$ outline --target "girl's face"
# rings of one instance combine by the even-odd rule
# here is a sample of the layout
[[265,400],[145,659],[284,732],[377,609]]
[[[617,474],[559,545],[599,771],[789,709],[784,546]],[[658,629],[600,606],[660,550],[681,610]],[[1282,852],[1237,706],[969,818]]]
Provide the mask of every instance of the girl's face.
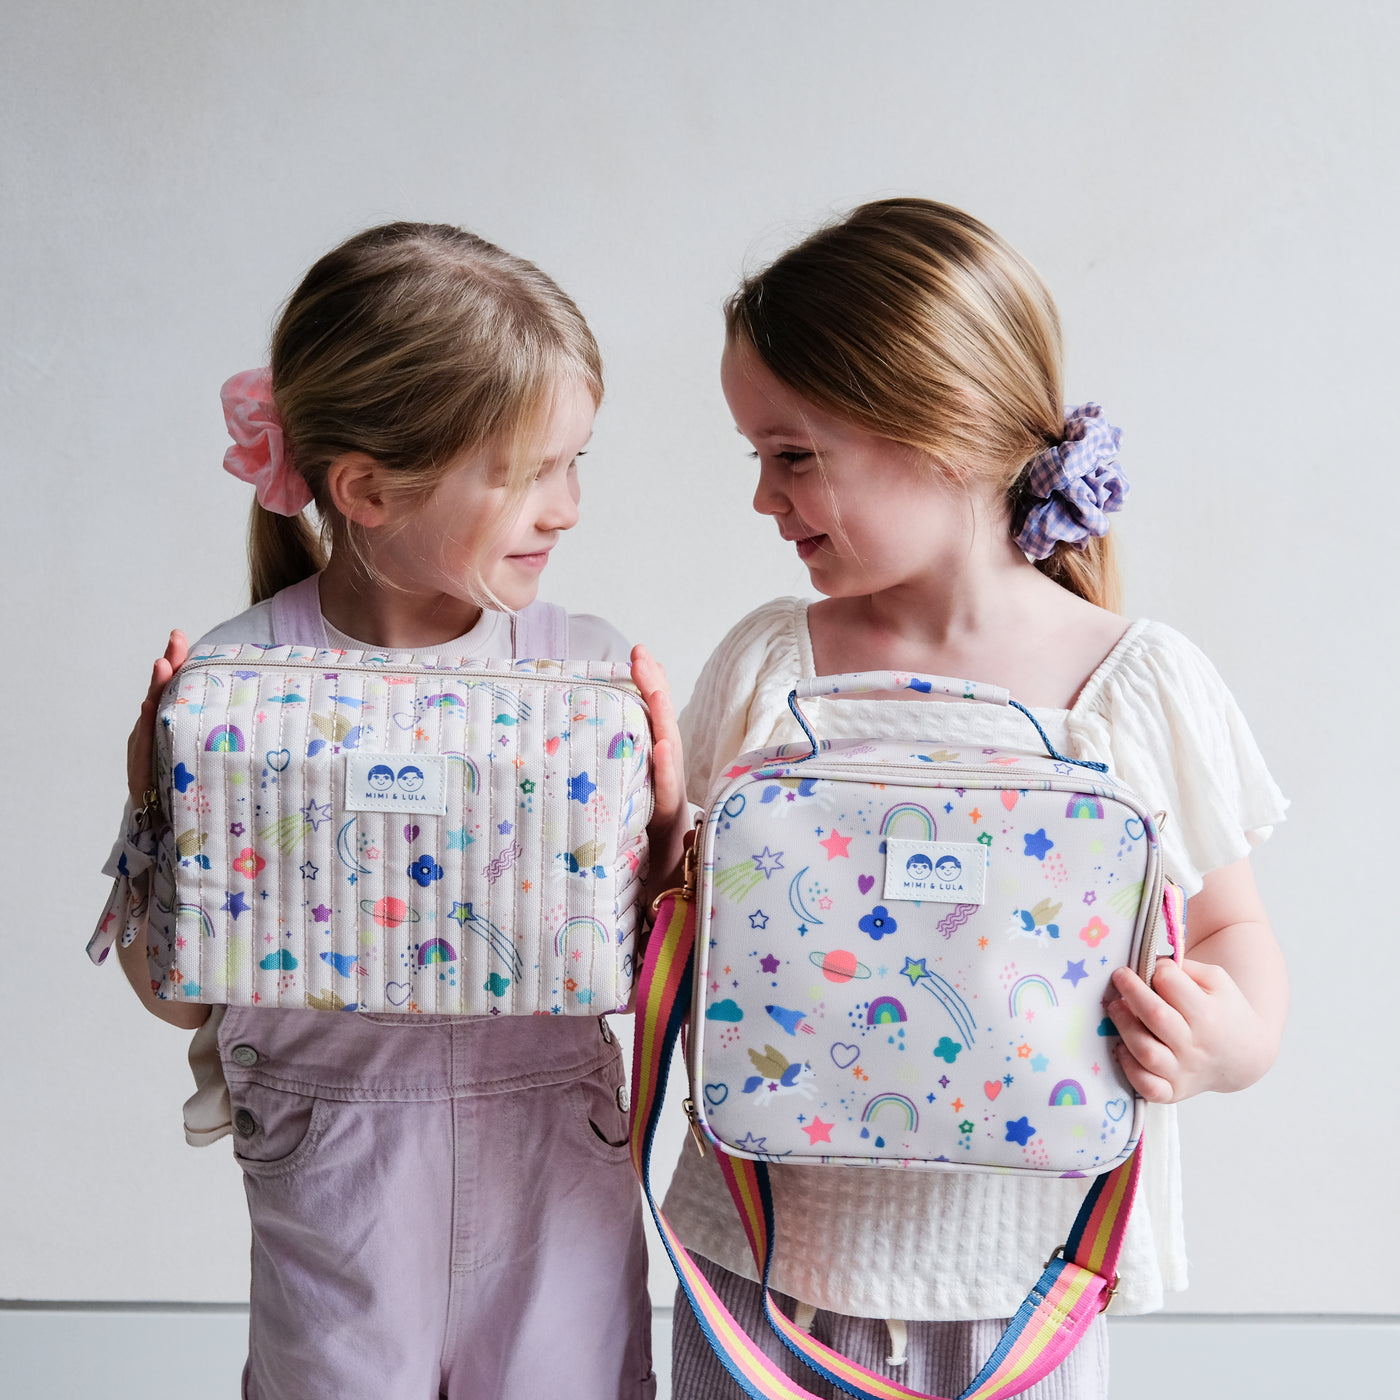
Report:
[[832,597],[864,596],[937,575],[941,564],[966,555],[974,517],[968,493],[944,483],[914,449],[874,435],[822,411],[777,379],[746,344],[727,346],[721,368],[722,389],[739,430],[753,445],[759,464],[759,481],[753,502],[755,511],[773,517],[783,538],[794,543],[817,591]]
[[474,449],[449,466],[428,500],[398,512],[381,543],[385,558],[375,560],[376,568],[394,584],[424,595],[438,595],[472,603],[481,584],[504,605],[516,611],[534,601],[542,572],[561,533],[573,527],[580,515],[576,459],[591,435],[596,409],[589,387],[571,379],[559,386],[543,436],[536,474],[516,512],[502,525],[498,515],[506,495],[508,464],[500,448]]

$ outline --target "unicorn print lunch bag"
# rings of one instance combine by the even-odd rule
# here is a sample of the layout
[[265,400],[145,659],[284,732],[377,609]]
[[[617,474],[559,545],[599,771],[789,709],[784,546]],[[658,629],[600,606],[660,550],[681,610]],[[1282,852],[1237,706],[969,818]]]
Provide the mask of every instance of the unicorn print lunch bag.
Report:
[[[724,1151],[769,1160],[1002,1169],[1041,1174],[1099,1173],[1126,1159],[1139,1135],[1143,1108],[1110,1052],[1115,1031],[1102,1012],[1113,970],[1127,964],[1149,978],[1157,953],[1164,883],[1154,815],[1099,764],[1076,763],[1039,744],[1028,713],[1026,752],[884,740],[791,745],[739,758],[709,807],[699,839],[698,939],[691,1049],[693,1121]],[[909,688],[1014,706],[1006,691],[973,683],[875,673],[811,680],[797,689],[792,709],[805,697]]]
[[544,660],[482,661],[417,654],[408,664],[377,654],[286,645],[212,646],[190,657],[162,696],[156,730],[156,811],[149,840],[128,841],[112,896],[89,951],[99,961],[119,934],[130,942],[149,908],[147,939],[153,985],[160,998],[239,1005],[436,1014],[590,1014],[623,1009],[629,1004],[650,808],[650,724],[626,664]]
[[[882,1399],[915,1395],[816,1341],[777,1308],[766,1288],[774,1238],[768,1167],[773,1162],[898,1170],[992,1171],[1093,1179],[1070,1237],[1051,1259],[967,1397],[1012,1396],[1057,1366],[1107,1303],[1138,1177],[1143,1106],[1112,1055],[1116,1032],[1104,1011],[1115,969],[1130,965],[1149,981],[1158,955],[1184,952],[1184,897],[1164,880],[1156,817],[1101,764],[1060,755],[1031,714],[998,686],[882,672],[815,678],[797,686],[788,702],[808,741],[741,755],[712,794],[687,857],[684,888],[661,896],[637,995],[641,1020],[634,1048],[633,1158],[686,1298],[720,1359],[748,1396],[798,1400],[810,1393],[786,1377],[739,1328],[652,1198],[648,1171],[670,1056],[683,1028],[687,1033],[690,1094],[684,1105],[698,1147],[714,1151],[751,1243],[770,1325],[814,1369],[853,1395]],[[820,741],[802,713],[801,700],[902,690],[1017,708],[1026,716],[1026,746],[1007,749],[889,739]],[[928,733],[937,734],[937,708],[930,704]]]

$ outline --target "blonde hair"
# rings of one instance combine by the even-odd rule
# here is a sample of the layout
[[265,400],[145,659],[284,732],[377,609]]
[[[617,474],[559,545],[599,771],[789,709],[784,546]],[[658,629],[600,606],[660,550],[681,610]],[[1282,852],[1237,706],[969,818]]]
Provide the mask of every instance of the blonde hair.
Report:
[[[914,197],[871,202],[812,235],[744,282],[724,305],[729,342],[747,344],[780,381],[823,410],[878,436],[907,445],[925,456],[945,479],[967,488],[989,487],[1003,495],[1013,527],[1019,523],[1028,464],[1035,455],[1064,439],[1060,322],[1051,296],[1034,268],[984,224],[954,207]],[[1062,542],[1037,567],[1071,591],[1103,608],[1117,609],[1120,587],[1111,538],[1104,535],[1080,550]]]
[[254,503],[249,530],[250,590],[254,604],[323,568],[329,547],[349,547],[364,566],[363,534],[335,510],[326,487],[327,469],[342,453],[362,452],[391,472],[395,490],[420,499],[430,494],[448,466],[464,452],[499,442],[510,462],[502,514],[508,514],[527,488],[535,467],[529,459],[560,382],[571,377],[587,385],[597,405],[604,389],[597,343],[574,302],[539,268],[464,230],[448,225],[397,222],[362,231],[317,261],[290,297],[273,332],[271,364],[273,393],[291,462],[310,487],[322,523],[318,533],[305,515],[279,516]]

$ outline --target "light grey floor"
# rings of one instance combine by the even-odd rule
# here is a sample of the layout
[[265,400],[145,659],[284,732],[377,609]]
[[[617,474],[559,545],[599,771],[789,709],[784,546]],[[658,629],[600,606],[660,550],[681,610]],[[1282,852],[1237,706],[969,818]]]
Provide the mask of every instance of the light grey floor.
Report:
[[[1400,1398],[1400,1318],[1317,1316],[1226,1317],[1176,1314],[1112,1322],[1114,1400],[1317,1400],[1346,1394],[1388,1400]],[[245,1344],[246,1314],[239,1308],[177,1308],[158,1306],[0,1304],[0,1398],[16,1400],[236,1400]],[[656,1316],[656,1358],[661,1381],[658,1400],[670,1400],[664,1358],[669,1355],[670,1313],[662,1310]]]

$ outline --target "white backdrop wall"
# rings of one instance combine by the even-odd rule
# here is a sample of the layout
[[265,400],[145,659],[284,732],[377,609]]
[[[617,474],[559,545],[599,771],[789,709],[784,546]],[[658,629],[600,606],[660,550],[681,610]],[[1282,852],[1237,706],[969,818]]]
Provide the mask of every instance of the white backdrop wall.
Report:
[[546,575],[545,595],[609,618],[664,657],[682,697],[728,624],[770,595],[806,591],[805,573],[748,505],[753,475],[717,388],[721,301],[740,273],[832,213],[867,198],[913,191],[964,205],[1005,234],[1039,266],[1058,296],[1067,334],[1069,400],[1097,399],[1122,426],[1134,495],[1121,523],[1129,612],[1163,618],[1201,643],[1238,694],[1294,810],[1256,866],[1294,976],[1294,1014],[1279,1066],[1251,1092],[1193,1102],[1182,1111],[1193,1290],[1171,1305],[1197,1312],[1395,1313],[1395,1212],[1376,1209],[1376,1165],[1395,1162],[1391,844],[1385,804],[1396,788],[1394,582],[1397,498],[1389,422],[1397,377],[1395,8],[1378,4],[836,3],[436,3],[9,0],[0,16],[0,317],[8,793],[0,818],[4,862],[0,1298],[225,1301],[246,1297],[247,1226],[228,1145],[197,1153],[182,1145],[183,1037],[141,1013],[115,969],[91,969],[81,948],[106,891],[98,873],[121,805],[123,740],[150,664],[171,624],[197,632],[243,607],[246,489],[223,474],[218,386],[231,371],[263,363],[274,310],[313,259],[352,230],[397,216],[460,222],[543,265],[576,297],[599,334],[609,392],[585,466],[584,520]]

